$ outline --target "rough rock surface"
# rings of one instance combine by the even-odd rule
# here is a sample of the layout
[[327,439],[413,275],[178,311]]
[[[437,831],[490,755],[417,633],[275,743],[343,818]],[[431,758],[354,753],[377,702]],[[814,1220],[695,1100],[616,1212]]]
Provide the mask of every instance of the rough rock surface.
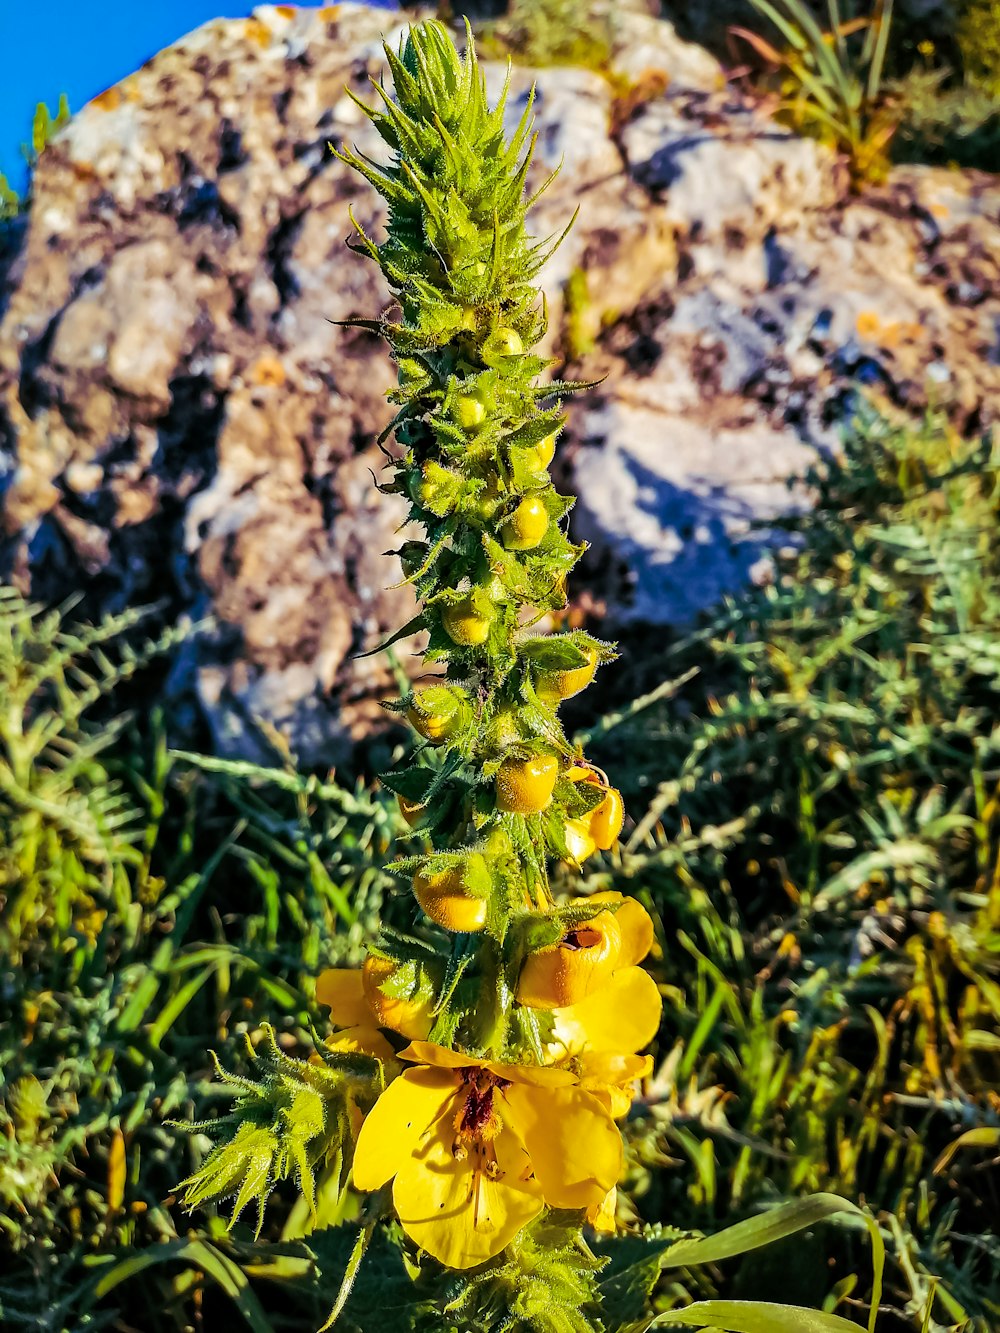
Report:
[[[411,615],[412,601],[383,552],[398,544],[399,510],[371,486],[392,367],[375,339],[329,322],[382,308],[388,298],[376,269],[347,252],[350,207],[367,229],[380,229],[380,203],[326,148],[345,139],[375,153],[380,147],[344,87],[363,95],[381,70],[380,34],[399,36],[396,16],[347,4],[321,10],[263,7],[251,18],[205,25],[82,110],[44,155],[35,178],[35,202],[20,248],[0,274],[0,492],[5,510],[1,568],[43,600],[85,587],[91,611],[151,600],[216,618],[193,652],[194,683],[222,751],[247,752],[253,715],[279,724],[305,760],[332,762],[371,721],[390,680],[383,660],[356,656]],[[767,534],[749,528],[802,502],[784,483],[835,441],[834,422],[859,381],[916,408],[937,397],[966,422],[987,422],[1000,399],[1000,191],[995,178],[911,168],[853,199],[832,156],[778,127],[727,85],[716,60],[649,16],[623,11],[616,19],[615,80],[571,67],[515,72],[509,110],[513,123],[535,77],[539,135],[535,179],[563,164],[533,215],[538,234],[560,231],[579,203],[580,220],[543,275],[552,317],[549,347],[583,377],[608,376],[599,390],[571,405],[563,461],[579,499],[576,528],[594,544],[586,569],[592,596],[618,618],[677,624],[766,567]]]

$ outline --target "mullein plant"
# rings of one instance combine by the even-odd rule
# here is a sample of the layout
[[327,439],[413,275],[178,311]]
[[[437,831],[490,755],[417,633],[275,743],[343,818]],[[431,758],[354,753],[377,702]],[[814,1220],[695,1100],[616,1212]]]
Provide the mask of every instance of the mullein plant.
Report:
[[[534,244],[525,233],[526,179],[532,154],[530,101],[510,139],[504,129],[505,94],[490,108],[472,44],[462,60],[444,28],[431,21],[411,30],[398,55],[387,48],[395,95],[378,85],[383,109],[363,108],[393,153],[384,167],[347,150],[338,154],[384,195],[389,207],[387,238],[378,245],[358,226],[357,250],[379,264],[396,298],[395,312],[367,325],[387,338],[398,372],[393,431],[399,446],[381,491],[405,495],[425,539],[407,541],[398,555],[423,608],[394,638],[423,629],[433,675],[390,708],[406,716],[418,741],[408,765],[383,777],[425,850],[395,864],[413,902],[413,933],[384,932],[360,970],[327,970],[316,987],[334,1028],[320,1066],[293,1062],[267,1037],[262,1053],[263,1082],[240,1081],[237,1111],[211,1128],[238,1133],[186,1185],[189,1204],[216,1194],[226,1166],[239,1208],[290,1173],[309,1183],[321,1159],[350,1164],[355,1188],[375,1192],[392,1181],[392,1206],[407,1236],[446,1267],[463,1270],[493,1259],[548,1206],[611,1229],[624,1146],[614,1119],[625,1114],[651,1059],[638,1053],[657,1033],[662,1000],[653,979],[638,965],[654,943],[652,921],[640,903],[611,892],[559,907],[550,888],[548,866],[555,859],[575,864],[615,844],[625,816],[620,795],[565,737],[558,705],[585,688],[613,650],[584,632],[540,634],[537,622],[566,604],[566,576],[583,551],[564,532],[572,498],[557,494],[548,472],[563,421],[558,396],[585,385],[538,382],[550,362],[532,352],[546,330],[535,277],[558,241]],[[326,1117],[349,1142],[331,1151]]]
[[[618,1127],[652,1061],[641,1053],[660,1026],[661,994],[641,963],[653,946],[653,922],[637,900],[610,892],[559,905],[550,889],[549,866],[558,860],[574,866],[615,844],[625,819],[621,796],[565,737],[559,704],[586,688],[613,650],[584,632],[539,633],[539,621],[566,605],[566,576],[583,551],[564,531],[572,500],[555,492],[548,471],[563,421],[558,398],[588,385],[539,381],[550,362],[534,353],[547,323],[535,278],[559,240],[535,243],[525,233],[532,101],[509,139],[504,130],[505,91],[491,109],[470,34],[464,59],[438,22],[412,27],[397,53],[385,48],[394,86],[374,109],[359,103],[392,152],[386,166],[346,150],[338,155],[367,179],[388,202],[387,237],[380,245],[359,227],[355,249],[381,266],[396,305],[377,322],[355,321],[386,337],[398,370],[397,413],[381,439],[396,436],[382,491],[407,496],[410,520],[424,531],[397,553],[423,608],[392,640],[425,630],[430,675],[390,708],[407,717],[418,741],[406,766],[382,776],[423,850],[394,864],[412,904],[412,931],[384,930],[360,970],[333,969],[317,978],[317,999],[329,1008],[331,1032],[311,1061],[295,1061],[279,1049],[269,1029],[255,1054],[260,1080],[222,1076],[238,1089],[234,1112],[197,1128],[226,1136],[183,1187],[187,1205],[234,1196],[233,1221],[251,1200],[262,1206],[277,1181],[295,1176],[312,1210],[316,1178],[369,1195],[358,1244],[363,1248],[379,1216],[394,1216],[411,1243],[442,1266],[447,1309],[462,1312],[462,1327],[507,1328],[578,1331],[600,1326],[599,1262],[584,1241],[585,1229],[613,1231],[624,1144]],[[661,1238],[649,1271],[672,1261]]]

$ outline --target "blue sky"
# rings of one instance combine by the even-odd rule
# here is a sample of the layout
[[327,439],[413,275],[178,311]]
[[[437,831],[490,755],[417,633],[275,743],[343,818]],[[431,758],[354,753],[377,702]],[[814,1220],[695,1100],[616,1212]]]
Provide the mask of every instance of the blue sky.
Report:
[[61,91],[68,95],[71,111],[136,69],[143,61],[197,26],[217,16],[246,16],[253,8],[253,0],[113,0],[44,0],[40,4],[23,0],[0,0],[0,170],[18,190],[24,188],[25,172],[19,145],[29,140],[31,123],[37,101],[46,101],[54,113]]

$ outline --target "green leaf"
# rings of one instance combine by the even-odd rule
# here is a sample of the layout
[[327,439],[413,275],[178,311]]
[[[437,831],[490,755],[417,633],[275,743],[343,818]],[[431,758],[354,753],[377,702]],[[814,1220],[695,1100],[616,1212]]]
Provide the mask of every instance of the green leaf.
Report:
[[678,1324],[700,1328],[725,1330],[729,1333],[857,1333],[858,1324],[840,1316],[810,1309],[764,1302],[717,1300],[707,1300],[661,1315],[648,1324],[647,1328]]
[[[868,1333],[873,1333],[875,1317],[881,1297],[884,1256],[884,1245],[877,1225],[872,1217],[849,1201],[830,1194],[821,1193],[808,1198],[793,1201],[728,1228],[714,1236],[684,1239],[665,1245],[658,1238],[649,1242],[649,1254],[655,1258],[657,1270],[720,1262],[781,1240],[838,1215],[859,1217],[868,1229],[873,1249],[873,1292]],[[701,1313],[708,1307],[750,1311],[755,1323],[720,1323],[705,1319],[703,1326],[731,1329],[731,1333],[779,1333],[835,1332],[846,1327],[856,1330],[858,1326],[842,1320],[828,1324],[766,1323],[768,1312],[790,1311],[788,1318],[799,1317],[797,1307],[774,1306],[752,1302],[703,1302],[685,1309]],[[677,1322],[678,1312],[669,1312],[653,1323]],[[632,1326],[636,1333],[653,1325],[646,1323]],[[648,1282],[651,1271],[647,1266],[640,1274]],[[685,1318],[678,1322],[698,1322]],[[823,1315],[828,1321],[836,1317]]]
[[712,1236],[682,1240],[671,1246],[662,1254],[662,1267],[679,1267],[718,1262],[776,1242],[838,1214],[853,1214],[865,1220],[862,1210],[849,1201],[830,1194],[821,1193],[810,1197],[790,1202],[758,1216],[736,1224]]

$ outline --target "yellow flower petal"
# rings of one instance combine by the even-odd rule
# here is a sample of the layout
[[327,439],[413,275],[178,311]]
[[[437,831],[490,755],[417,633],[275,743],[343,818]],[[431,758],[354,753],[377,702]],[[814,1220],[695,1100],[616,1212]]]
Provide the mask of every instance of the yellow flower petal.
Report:
[[648,1076],[652,1069],[652,1057],[608,1052],[584,1052],[576,1060],[581,1087],[600,1099],[608,1108],[614,1120],[620,1119],[629,1112],[634,1096],[634,1083],[640,1078]]
[[387,1087],[366,1117],[356,1143],[353,1172],[355,1187],[368,1191],[378,1189],[407,1164],[422,1141],[445,1114],[454,1115],[454,1100],[457,1089],[453,1076],[428,1069],[410,1069]]
[[328,1048],[335,1051],[354,1052],[370,1055],[384,1062],[395,1060],[395,1052],[383,1034],[373,1024],[370,1014],[366,1025],[362,1024],[339,1031],[325,1042]]
[[616,1218],[617,1190],[615,1186],[605,1197],[599,1206],[588,1209],[585,1220],[598,1232],[613,1234],[616,1230]]
[[479,1068],[483,1066],[485,1062],[481,1059],[464,1054],[439,1045],[421,1040],[415,1040],[399,1053],[400,1058],[443,1069]]
[[635,1052],[650,1042],[659,1028],[662,1003],[656,984],[643,969],[633,966],[617,971],[603,990],[574,1005],[553,1011],[555,1040],[571,1053],[582,1051],[602,1051]]
[[524,1084],[516,1084],[503,1090],[501,1097],[505,1107],[504,1119],[514,1127],[525,1145],[545,1201],[557,1208],[587,1208],[600,1202],[617,1181],[621,1170],[623,1150],[620,1133],[605,1108],[597,1099],[577,1088],[547,1088],[543,1090]]
[[338,1027],[372,1026],[373,1015],[364,995],[361,971],[353,969],[328,969],[317,978],[316,995],[318,1002],[331,1008],[331,1021]]
[[625,897],[616,915],[622,936],[622,946],[619,963],[620,968],[631,966],[639,963],[648,955],[654,940],[654,929],[653,922],[645,907],[632,897]]
[[594,894],[590,901],[620,904],[614,916],[621,934],[621,946],[616,970],[639,963],[648,955],[654,940],[654,928],[652,920],[645,907],[634,898],[623,895],[616,891],[607,890]]
[[578,1058],[576,1063],[579,1071],[581,1086],[586,1086],[588,1080],[611,1084],[630,1083],[649,1074],[653,1065],[652,1057],[634,1054],[608,1051],[584,1051]]
[[397,1174],[393,1190],[394,1205],[403,1229],[415,1242],[448,1268],[463,1269],[478,1265],[498,1254],[527,1222],[541,1211],[543,1203],[539,1188],[531,1174],[531,1164],[520,1140],[506,1127],[494,1143],[498,1176],[493,1180],[485,1169],[475,1169],[483,1160],[475,1149],[461,1161],[454,1156],[454,1131],[449,1121],[441,1118],[434,1130]]

